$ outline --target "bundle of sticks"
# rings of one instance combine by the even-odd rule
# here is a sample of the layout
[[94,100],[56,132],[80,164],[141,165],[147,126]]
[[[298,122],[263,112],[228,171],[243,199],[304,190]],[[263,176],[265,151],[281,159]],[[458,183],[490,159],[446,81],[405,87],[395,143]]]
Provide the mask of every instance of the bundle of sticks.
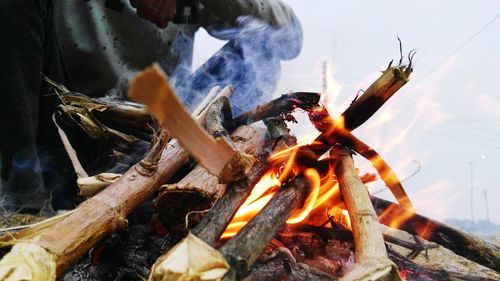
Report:
[[[239,280],[245,277],[260,255],[290,218],[308,206],[308,199],[314,192],[307,168],[313,168],[320,172],[325,165],[333,169],[341,195],[336,197],[348,211],[355,248],[355,265],[343,276],[342,280],[402,280],[394,255],[388,255],[384,240],[405,244],[379,224],[391,225],[394,220],[404,219],[398,228],[447,248],[457,254],[496,271],[500,270],[500,247],[436,221],[417,214],[401,183],[392,169],[375,150],[350,133],[363,124],[408,81],[412,68],[411,62],[407,65],[388,66],[379,78],[337,118],[333,118],[319,102],[321,94],[305,92],[289,93],[233,118],[229,101],[233,89],[229,87],[213,89],[197,110],[189,114],[174,94],[163,71],[156,65],[147,68],[132,81],[129,98],[147,105],[143,107],[94,100],[72,95],[60,87],[64,111],[79,118],[79,122],[95,138],[111,138],[119,146],[135,143],[150,144],[150,151],[123,173],[114,173],[117,169],[89,177],[76,156],[70,157],[77,172],[82,195],[90,197],[74,210],[49,222],[0,238],[2,245],[14,245],[0,262],[0,280],[54,280],[61,276],[102,239],[127,227],[127,216],[148,199],[156,195],[155,207],[163,223],[169,227],[193,227],[183,240],[159,257],[151,269],[150,280]],[[264,174],[274,168],[281,184],[268,203],[220,247],[221,237],[233,218]],[[393,203],[370,195],[353,162],[352,153],[357,153],[370,161],[398,202]],[[291,113],[298,109],[308,112],[311,121],[320,134],[313,143],[297,146],[285,123]],[[264,120],[267,130],[251,124]],[[64,142],[71,156],[71,144]],[[114,129],[125,127],[128,131]],[[294,167],[287,165],[292,160]]]

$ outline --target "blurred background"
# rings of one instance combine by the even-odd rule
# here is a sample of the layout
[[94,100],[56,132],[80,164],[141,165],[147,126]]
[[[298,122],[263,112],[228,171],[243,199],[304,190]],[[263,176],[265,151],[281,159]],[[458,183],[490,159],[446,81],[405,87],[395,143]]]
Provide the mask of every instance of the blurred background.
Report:
[[[326,106],[334,114],[339,114],[354,98],[360,89],[365,89],[374,81],[393,59],[397,62],[400,56],[397,36],[402,39],[404,56],[411,50],[416,50],[414,72],[409,83],[398,92],[376,115],[353,133],[377,150],[395,170],[416,206],[417,212],[479,234],[483,232],[500,231],[500,210],[500,1],[494,0],[461,1],[453,0],[432,1],[428,0],[409,1],[383,0],[377,1],[285,0],[294,10],[301,21],[304,33],[303,51],[298,58],[282,63],[282,75],[275,96],[292,91],[310,91],[325,92],[328,97]],[[225,43],[209,36],[203,29],[196,34],[194,61],[195,70]],[[298,125],[292,128],[298,137],[306,139],[317,134],[305,116],[300,116]],[[369,185],[370,190],[387,199],[394,200],[381,183]],[[358,157],[357,163],[362,171],[370,171],[370,165]]]

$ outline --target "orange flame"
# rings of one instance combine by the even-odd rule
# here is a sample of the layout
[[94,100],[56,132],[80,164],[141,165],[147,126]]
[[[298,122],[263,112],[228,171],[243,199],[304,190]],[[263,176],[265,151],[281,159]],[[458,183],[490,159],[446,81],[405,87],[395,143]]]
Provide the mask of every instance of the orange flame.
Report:
[[[228,238],[233,236],[267,204],[278,190],[282,184],[299,173],[301,168],[295,162],[299,146],[296,146],[273,155],[269,160],[275,167],[266,172],[255,186],[249,196],[238,210],[233,219],[223,234],[221,238]],[[308,168],[302,172],[309,183],[311,191],[301,209],[296,210],[293,214],[287,221],[288,224],[296,224],[304,221],[315,211],[321,209],[330,209],[335,206],[338,206],[341,202],[339,194],[338,185],[334,179],[333,170],[330,168],[322,178],[316,169]],[[284,163],[280,167],[278,163]]]

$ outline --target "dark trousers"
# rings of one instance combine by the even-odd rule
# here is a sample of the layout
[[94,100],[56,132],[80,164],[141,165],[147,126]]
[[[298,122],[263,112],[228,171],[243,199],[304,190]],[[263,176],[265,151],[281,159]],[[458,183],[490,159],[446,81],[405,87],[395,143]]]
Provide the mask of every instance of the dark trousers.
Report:
[[65,185],[64,174],[71,173],[71,167],[63,150],[54,125],[52,123],[51,115],[57,107],[57,96],[51,94],[48,84],[42,81],[42,73],[55,81],[64,82],[63,70],[54,28],[53,7],[53,0],[0,0],[0,140],[2,191],[3,204],[11,209],[22,207],[26,209],[38,209],[46,203],[57,185]]

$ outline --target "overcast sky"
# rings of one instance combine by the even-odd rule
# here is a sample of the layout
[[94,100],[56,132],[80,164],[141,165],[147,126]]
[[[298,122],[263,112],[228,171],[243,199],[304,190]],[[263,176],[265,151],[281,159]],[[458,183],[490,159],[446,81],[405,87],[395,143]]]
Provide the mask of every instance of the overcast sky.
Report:
[[[410,82],[401,90],[368,122],[353,132],[359,137],[379,151],[402,179],[410,175],[421,165],[421,171],[403,183],[419,213],[441,220],[448,218],[470,219],[470,169],[468,161],[486,157],[474,163],[474,220],[487,218],[483,190],[487,190],[490,217],[493,222],[500,223],[500,1],[494,0],[459,1],[453,0],[374,1],[288,0],[288,4],[292,7],[301,21],[304,32],[304,43],[301,55],[296,59],[283,63],[283,72],[276,95],[292,91],[322,91],[322,63],[327,60],[333,69],[332,77],[340,88],[336,109],[351,101],[358,90],[367,88],[392,59],[400,59],[396,35],[402,39],[405,52],[417,49],[415,69]],[[197,35],[195,46],[195,65],[199,65],[224,44],[201,31]],[[309,135],[315,131],[307,121],[302,119],[296,134]],[[369,166],[360,159],[356,159],[359,166],[364,169]],[[377,190],[383,186],[379,183],[369,188]],[[392,199],[385,191],[381,196]]]

